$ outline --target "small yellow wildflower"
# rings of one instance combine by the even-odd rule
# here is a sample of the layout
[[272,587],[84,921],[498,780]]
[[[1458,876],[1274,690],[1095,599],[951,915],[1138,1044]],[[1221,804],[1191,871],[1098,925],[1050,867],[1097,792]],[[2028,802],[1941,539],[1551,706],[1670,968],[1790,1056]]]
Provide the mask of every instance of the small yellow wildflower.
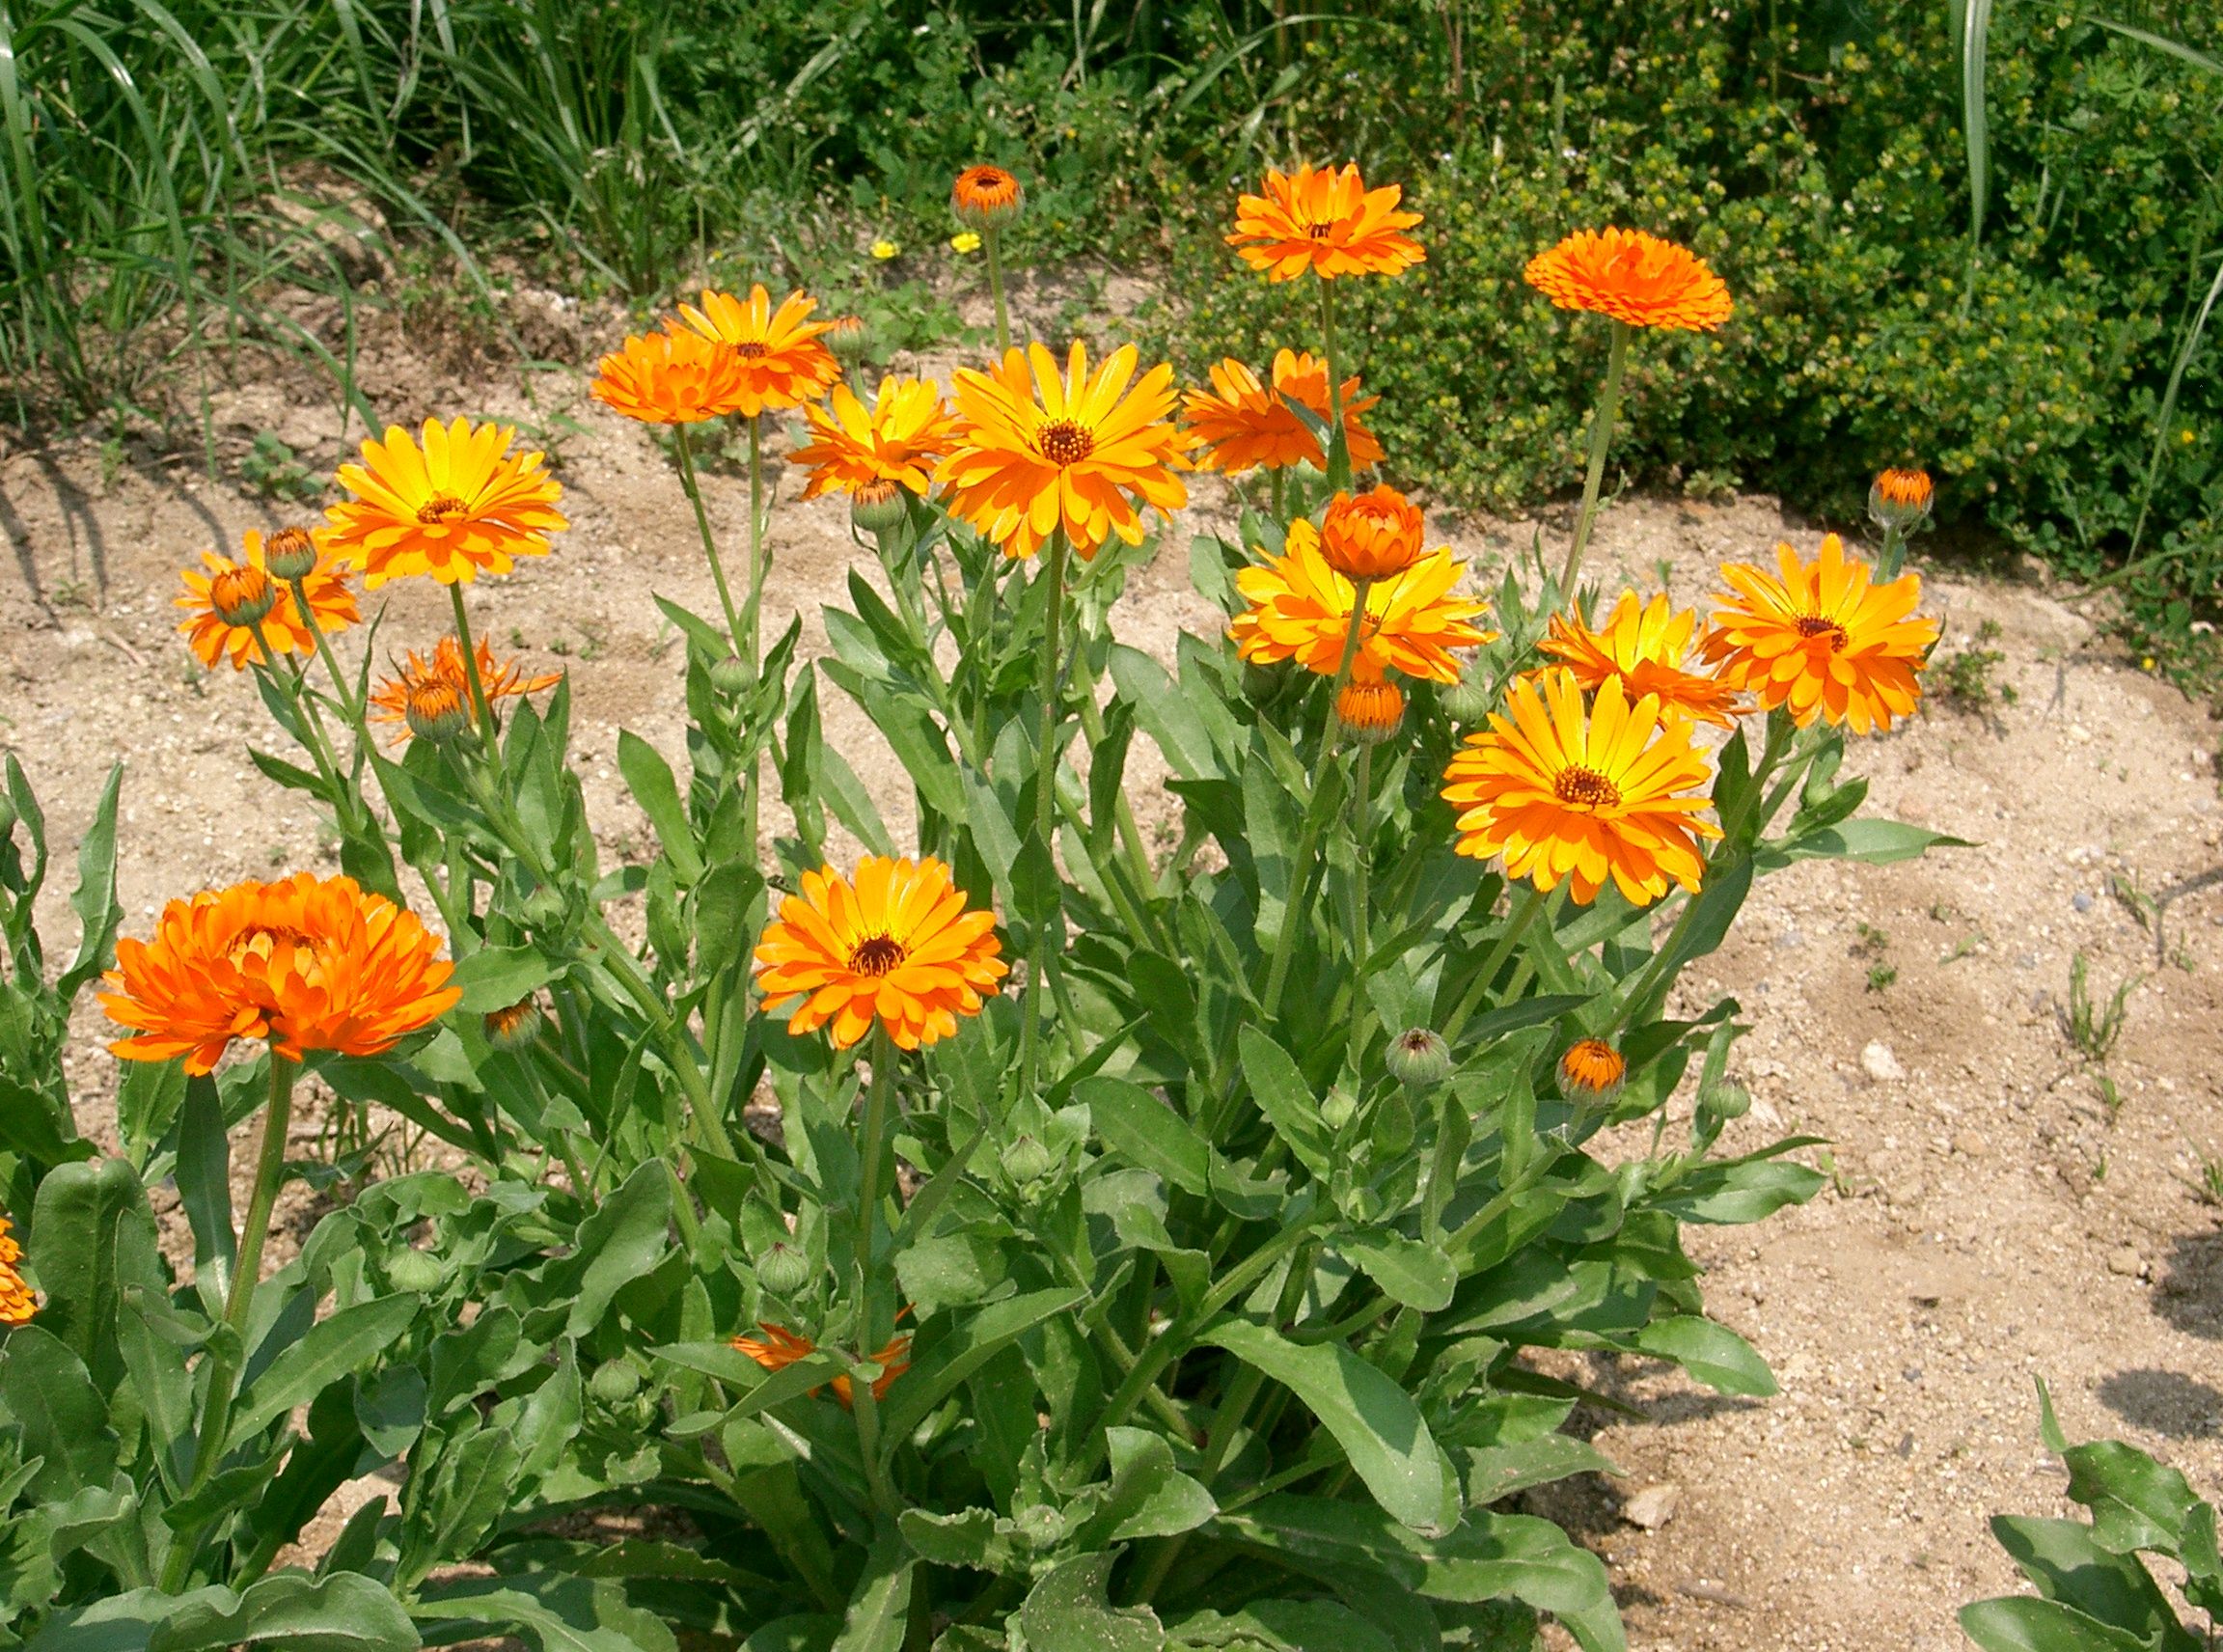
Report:
[[961,255],[967,255],[976,251],[982,246],[982,238],[977,233],[971,231],[964,231],[951,237],[948,244],[953,251]]
[[870,255],[876,260],[884,262],[896,258],[900,252],[899,244],[885,238],[873,240],[869,248]]

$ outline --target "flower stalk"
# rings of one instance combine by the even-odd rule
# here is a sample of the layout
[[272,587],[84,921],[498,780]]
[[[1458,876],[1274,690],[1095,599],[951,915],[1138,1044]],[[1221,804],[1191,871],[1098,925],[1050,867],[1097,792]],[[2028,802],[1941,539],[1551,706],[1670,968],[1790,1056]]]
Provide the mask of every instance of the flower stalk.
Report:
[[1612,321],[1607,366],[1594,416],[1582,499],[1575,532],[1559,582],[1562,596],[1571,599],[1595,522],[1607,453],[1617,416],[1632,331],[1628,323],[1616,317]]
[[[672,426],[680,480],[693,510],[731,641],[753,676],[758,663],[754,646],[744,651],[739,648],[743,625],[734,606],[728,583],[700,491],[687,425],[683,423]],[[755,421],[750,421],[753,441],[752,494],[752,520],[754,536],[756,505],[756,471],[754,458]],[[752,568],[755,564],[755,539],[752,543]]]
[[[1065,598],[1066,534],[1061,524],[1049,536],[1044,579],[1049,583],[1040,661],[1040,683],[1043,704],[1037,751],[1034,835],[1054,866],[1057,730],[1061,721],[1058,687],[1059,655]],[[1059,924],[1053,879],[1052,910],[1039,915],[1034,926],[1022,1023],[1020,1070],[1023,1096],[1033,1094],[1037,1074],[1042,995],[1049,967],[1052,929]]]

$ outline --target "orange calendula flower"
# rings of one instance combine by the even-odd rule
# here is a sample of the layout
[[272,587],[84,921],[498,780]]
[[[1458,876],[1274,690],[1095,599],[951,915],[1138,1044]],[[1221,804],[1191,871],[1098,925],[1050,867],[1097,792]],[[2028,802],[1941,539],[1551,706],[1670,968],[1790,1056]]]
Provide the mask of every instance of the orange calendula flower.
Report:
[[855,1045],[877,1020],[899,1047],[913,1050],[955,1033],[958,1015],[976,1015],[1007,971],[994,930],[994,913],[968,909],[946,863],[929,857],[917,862],[869,855],[860,862],[853,881],[829,867],[802,876],[802,894],[785,897],[755,951],[755,965],[769,1012],[795,1004],[787,1030],[798,1036],[831,1023],[830,1036],[837,1049]]
[[1300,167],[1292,176],[1269,169],[1260,195],[1243,195],[1238,202],[1234,231],[1224,237],[1248,265],[1278,283],[1310,271],[1323,279],[1363,274],[1396,275],[1424,260],[1424,248],[1404,232],[1422,221],[1420,213],[1399,210],[1401,185],[1366,190],[1356,163],[1339,169]]
[[959,426],[933,382],[910,376],[891,376],[881,380],[869,410],[846,384],[836,384],[826,405],[809,404],[804,410],[811,440],[788,454],[789,462],[810,467],[803,498],[813,498],[833,490],[854,495],[875,483],[893,483],[922,497],[929,488],[935,461],[949,451],[957,439]]
[[1663,592],[1645,602],[1633,592],[1623,592],[1604,628],[1593,632],[1578,613],[1554,614],[1539,648],[1570,669],[1585,693],[1593,693],[1608,680],[1619,679],[1630,702],[1650,695],[1659,699],[1664,713],[1684,715],[1726,728],[1735,725],[1737,695],[1733,688],[1713,676],[1684,670],[1699,621],[1695,610],[1673,611]]
[[1555,668],[1510,686],[1506,715],[1493,713],[1488,730],[1472,734],[1449,761],[1442,795],[1459,811],[1457,853],[1479,858],[1503,855],[1507,876],[1549,892],[1567,879],[1575,901],[1588,904],[1609,877],[1632,903],[1642,906],[1665,894],[1670,880],[1694,892],[1705,868],[1697,839],[1720,836],[1720,828],[1699,816],[1709,807],[1707,760],[1690,746],[1691,725],[1680,718],[1662,722],[1659,702],[1649,696],[1631,705],[1618,677],[1606,681],[1586,716],[1580,688],[1571,671]]
[[1633,326],[1670,330],[1715,330],[1730,317],[1733,308],[1727,287],[1704,262],[1685,248],[1643,232],[1613,229],[1577,232],[1528,262],[1523,278],[1559,308],[1597,312]]
[[422,445],[400,427],[389,427],[383,438],[362,443],[363,464],[342,466],[336,480],[356,497],[334,505],[327,513],[329,546],[363,570],[367,586],[374,590],[390,579],[425,574],[445,585],[472,582],[480,572],[506,574],[516,557],[548,553],[548,535],[568,525],[554,507],[563,489],[545,471],[542,453],[510,454],[515,428],[458,418],[446,426],[427,418],[421,428]]
[[1869,514],[1880,527],[1905,529],[1912,526],[1928,514],[1934,502],[1935,492],[1932,480],[1924,470],[1888,468],[1878,473],[1872,483],[1868,504]]
[[[1326,365],[1310,354],[1282,349],[1274,358],[1272,386],[1266,384],[1245,364],[1229,358],[1208,370],[1212,390],[1193,389],[1183,393],[1183,418],[1190,435],[1204,448],[1197,468],[1238,474],[1255,468],[1278,469],[1306,464],[1325,470],[1327,461],[1321,440],[1293,408],[1303,405],[1324,426],[1331,416]],[[1360,379],[1355,374],[1341,383],[1344,427],[1352,463],[1358,466],[1374,464],[1384,455],[1381,444],[1362,422],[1362,415],[1378,403],[1380,397],[1360,397]]]
[[[1260,665],[1294,660],[1317,675],[1334,676],[1340,663],[1356,597],[1355,585],[1329,565],[1322,552],[1319,531],[1306,519],[1291,524],[1282,556],[1236,573],[1236,585],[1251,606],[1231,620],[1229,629],[1243,659]],[[1382,682],[1386,670],[1442,683],[1458,681],[1461,665],[1449,650],[1482,645],[1494,635],[1471,622],[1487,606],[1482,600],[1452,594],[1467,567],[1445,548],[1421,558],[1399,577],[1376,582],[1369,588],[1353,679]]]
[[409,912],[343,876],[321,880],[306,871],[274,883],[250,881],[168,903],[150,942],[126,937],[116,943],[117,968],[104,977],[113,990],[98,995],[109,1017],[135,1033],[108,1046],[122,1060],[162,1060],[182,1057],[187,1074],[209,1073],[233,1037],[270,1038],[281,1055],[298,1061],[311,1050],[373,1056],[438,1018],[458,1001],[461,989],[447,985],[453,966],[439,954],[442,940]]
[[755,285],[746,300],[711,289],[702,291],[700,308],[681,306],[686,325],[704,337],[729,344],[740,362],[740,383],[734,409],[751,418],[766,409],[784,410],[815,399],[840,378],[840,366],[820,337],[831,329],[832,322],[809,320],[816,301],[798,291],[788,294],[775,312],[765,287]]
[[1016,559],[1032,556],[1060,526],[1082,559],[1090,559],[1112,534],[1134,545],[1143,538],[1142,505],[1170,511],[1187,503],[1186,486],[1175,472],[1189,467],[1182,452],[1188,441],[1169,421],[1174,401],[1169,365],[1160,364],[1135,382],[1139,357],[1134,345],[1121,345],[1091,372],[1084,344],[1073,343],[1061,374],[1056,358],[1041,344],[1009,351],[990,373],[958,369],[953,391],[964,425],[955,450],[940,462],[935,479],[949,487],[948,508]]
[[1320,531],[1321,551],[1330,567],[1348,578],[1377,581],[1395,576],[1413,565],[1423,553],[1423,513],[1397,490],[1381,484],[1361,495],[1338,492],[1326,509]]
[[1338,725],[1349,737],[1364,744],[1377,744],[1391,738],[1401,726],[1407,700],[1401,689],[1386,680],[1365,680],[1355,675],[1336,696],[1335,712]]
[[1844,555],[1841,538],[1825,536],[1815,563],[1806,564],[1788,542],[1778,544],[1776,575],[1750,564],[1724,564],[1720,572],[1733,591],[1722,596],[1702,648],[1722,680],[1750,693],[1765,710],[1785,707],[1800,728],[1819,718],[1865,735],[1911,713],[1921,696],[1918,675],[1940,629],[1936,620],[1910,617],[1920,598],[1920,577],[1911,571],[1884,584],[1874,584],[1867,564]]
[[978,230],[996,229],[1017,217],[1024,204],[1025,188],[1012,173],[991,164],[969,166],[957,176],[951,190],[951,209],[959,221]]
[[19,1246],[12,1236],[10,1220],[0,1214],[0,1326],[17,1326],[29,1323],[35,1315],[38,1306],[34,1295],[15,1268],[22,1255]]
[[618,351],[603,356],[590,393],[623,416],[645,423],[673,425],[702,422],[741,410],[748,394],[742,356],[729,344],[683,327],[627,338]]
[[[414,732],[433,732],[423,725],[438,722],[455,707],[466,725],[472,713],[469,682],[460,645],[453,636],[441,638],[429,659],[410,649],[398,675],[385,677],[370,696],[370,720],[394,726],[393,743],[405,743]],[[481,688],[490,705],[503,698],[537,693],[562,681],[560,673],[528,675],[517,662],[499,662],[487,643],[480,639],[475,648]]]
[[1626,1058],[1610,1044],[1599,1038],[1585,1037],[1568,1046],[1556,1066],[1561,1091],[1567,1100],[1593,1104],[1609,1100],[1618,1093],[1627,1071]]
[[[204,569],[181,569],[184,592],[174,603],[189,617],[178,625],[194,654],[208,668],[227,658],[236,671],[262,660],[251,625],[229,621],[262,605],[259,627],[273,652],[311,655],[316,647],[290,586],[268,572],[263,536],[252,530],[242,536],[242,556],[236,562],[203,551]],[[302,581],[315,625],[328,634],[359,622],[357,600],[338,557],[320,542],[313,569]]]
[[[777,1372],[818,1352],[813,1339],[769,1322],[759,1322],[762,1337],[744,1335],[733,1337],[730,1345],[770,1372]],[[875,1401],[882,1399],[896,1378],[909,1368],[910,1333],[899,1333],[881,1349],[866,1357],[883,1370],[871,1381],[870,1389]],[[845,1410],[853,1406],[853,1386],[850,1377],[845,1374],[833,1377],[828,1385]]]

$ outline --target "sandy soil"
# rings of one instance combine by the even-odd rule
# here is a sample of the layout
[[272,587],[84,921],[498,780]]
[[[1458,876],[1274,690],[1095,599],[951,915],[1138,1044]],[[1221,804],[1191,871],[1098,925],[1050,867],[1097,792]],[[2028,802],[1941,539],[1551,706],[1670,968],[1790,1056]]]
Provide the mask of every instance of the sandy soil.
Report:
[[[2032,1377],[2049,1380],[2072,1437],[2126,1436],[2182,1468],[2208,1496],[2223,1490],[2223,1234],[2197,1191],[2203,1156],[2223,1156],[2217,1072],[2223,1068],[2223,886],[2171,901],[2158,943],[2133,902],[2223,865],[2213,721],[2121,654],[2046,588],[1932,572],[1928,607],[1947,617],[1947,652],[1971,647],[1988,620],[2016,702],[1976,710],[1935,704],[1901,733],[1856,746],[1848,766],[1873,778],[1872,810],[1967,838],[1976,845],[1888,867],[1804,865],[1763,883],[1730,945],[1687,980],[1690,1004],[1734,992],[1754,1028],[1736,1063],[1756,1103],[1728,1138],[1741,1148],[1797,1130],[1827,1138],[1833,1189],[1759,1227],[1692,1232],[1711,1308],[1772,1361],[1784,1391],[1770,1401],[1721,1400],[1645,1362],[1584,1361],[1583,1379],[1646,1415],[1581,1414],[1625,1477],[1577,1480],[1534,1497],[1607,1558],[1638,1648],[1953,1647],[1957,1605],[2013,1582],[1984,1525],[1994,1510],[2056,1511],[2064,1476],[2039,1445]],[[0,516],[15,567],[0,576],[0,744],[22,757],[64,845],[82,828],[111,762],[126,763],[121,881],[128,927],[192,888],[331,861],[309,811],[258,778],[241,748],[274,738],[245,677],[202,673],[172,629],[178,566],[288,512],[178,463],[108,463],[92,443],[0,456]],[[679,491],[647,436],[542,378],[539,403],[426,359],[395,330],[373,341],[366,381],[406,387],[414,409],[493,411],[569,432],[556,447],[572,524],[554,555],[471,592],[480,632],[537,667],[569,666],[577,701],[575,757],[608,854],[644,856],[650,836],[614,770],[619,729],[681,751],[676,643],[647,599],[654,591],[707,614],[715,603]],[[1592,565],[1699,599],[1718,560],[1762,558],[1779,537],[1815,537],[1751,497],[1717,505],[1632,501],[1606,515]],[[837,509],[794,505],[776,512],[771,623],[800,612],[807,649],[824,646],[819,613],[860,561]],[[339,415],[310,397],[264,385],[221,394],[215,415],[228,446],[269,429],[322,474],[343,455]],[[1125,639],[1158,651],[1216,617],[1188,588],[1180,528],[1115,617]],[[2059,1018],[2078,953],[2099,994],[2131,979],[2127,1029],[2106,1066],[2119,1107],[2067,1041]],[[859,713],[827,693],[829,730],[899,820],[900,776]],[[393,587],[380,650],[427,647],[446,621],[437,590]],[[116,1075],[88,1005],[70,1062],[89,1122],[106,1115]],[[1528,544],[1531,525],[1466,523],[1450,536],[1487,565]],[[716,524],[732,544],[745,526],[746,482],[731,469],[706,482]],[[585,355],[579,318],[543,305],[554,344]],[[59,889],[45,910],[49,938],[74,938]]]

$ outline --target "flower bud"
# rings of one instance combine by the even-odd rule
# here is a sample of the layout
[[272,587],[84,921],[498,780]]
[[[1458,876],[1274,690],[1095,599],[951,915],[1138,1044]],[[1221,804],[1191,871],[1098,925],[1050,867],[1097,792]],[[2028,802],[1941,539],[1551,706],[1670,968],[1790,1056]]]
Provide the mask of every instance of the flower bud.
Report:
[[498,1051],[518,1051],[531,1047],[539,1037],[542,1018],[536,998],[530,996],[514,1004],[488,1013],[483,1017],[482,1026],[486,1040]]
[[1401,690],[1390,682],[1352,682],[1346,684],[1336,698],[1335,712],[1338,726],[1348,737],[1362,744],[1378,744],[1392,738],[1399,730],[1405,710],[1405,698]]
[[1725,1080],[1707,1092],[1701,1099],[1701,1105],[1714,1115],[1725,1121],[1741,1118],[1748,1113],[1752,1104],[1752,1097],[1743,1085]]
[[709,675],[713,690],[728,698],[736,697],[752,685],[753,674],[748,665],[736,655],[729,654],[711,665]]
[[1868,509],[1871,519],[1886,530],[1907,531],[1928,517],[1934,502],[1934,484],[1927,473],[1919,469],[1884,469],[1875,477],[1869,495]]
[[853,315],[835,317],[820,341],[845,369],[853,370],[864,363],[870,353],[875,343],[872,329],[863,317]]
[[959,222],[974,230],[998,229],[1017,219],[1024,206],[1025,188],[1014,175],[1000,167],[983,164],[966,168],[953,182],[950,206]]
[[265,570],[249,564],[226,566],[213,577],[209,590],[210,606],[216,617],[229,626],[247,627],[260,623],[271,611],[276,602],[277,588]]
[[296,526],[286,526],[269,536],[264,547],[265,567],[273,578],[289,583],[305,579],[316,567],[319,553],[309,531]]
[[464,693],[445,678],[414,682],[406,691],[404,718],[411,734],[437,744],[446,744],[469,728],[470,712]]
[[1465,727],[1484,724],[1493,706],[1489,686],[1484,680],[1477,662],[1470,662],[1458,681],[1442,690],[1440,699],[1445,713],[1455,724]]
[[638,1369],[622,1358],[607,1361],[596,1367],[590,1381],[590,1390],[596,1399],[606,1405],[617,1406],[631,1400],[641,1387],[642,1377]]
[[1015,1185],[1024,1186],[1033,1183],[1048,1173],[1052,1167],[1052,1157],[1047,1146],[1031,1134],[1021,1134],[1002,1150],[1002,1159],[1003,1170]]
[[789,1296],[808,1285],[816,1272],[807,1252],[803,1247],[788,1240],[779,1240],[767,1248],[755,1260],[755,1271],[760,1286],[777,1296]]
[[529,927],[537,932],[553,931],[563,923],[567,916],[566,902],[555,889],[541,886],[529,894],[520,905],[520,913]]
[[398,1291],[425,1294],[437,1290],[446,1277],[446,1268],[439,1258],[425,1252],[410,1247],[403,1247],[389,1256],[386,1270],[389,1280]]
[[875,535],[891,531],[902,524],[908,513],[906,491],[899,482],[876,479],[858,487],[851,496],[851,519],[858,530]]
[[1428,1088],[1442,1084],[1451,1074],[1452,1064],[1449,1047],[1441,1034],[1429,1028],[1415,1026],[1391,1038],[1386,1057],[1387,1071],[1400,1083],[1412,1088]]
[[1322,558],[1337,572],[1354,581],[1389,578],[1408,570],[1423,554],[1423,520],[1421,511],[1401,493],[1385,485],[1357,496],[1339,492],[1328,507],[1319,534]]
[[1562,1097],[1579,1106],[1606,1105],[1618,1095],[1628,1067],[1624,1056],[1610,1044],[1599,1038],[1583,1038],[1568,1046],[1556,1067]]

